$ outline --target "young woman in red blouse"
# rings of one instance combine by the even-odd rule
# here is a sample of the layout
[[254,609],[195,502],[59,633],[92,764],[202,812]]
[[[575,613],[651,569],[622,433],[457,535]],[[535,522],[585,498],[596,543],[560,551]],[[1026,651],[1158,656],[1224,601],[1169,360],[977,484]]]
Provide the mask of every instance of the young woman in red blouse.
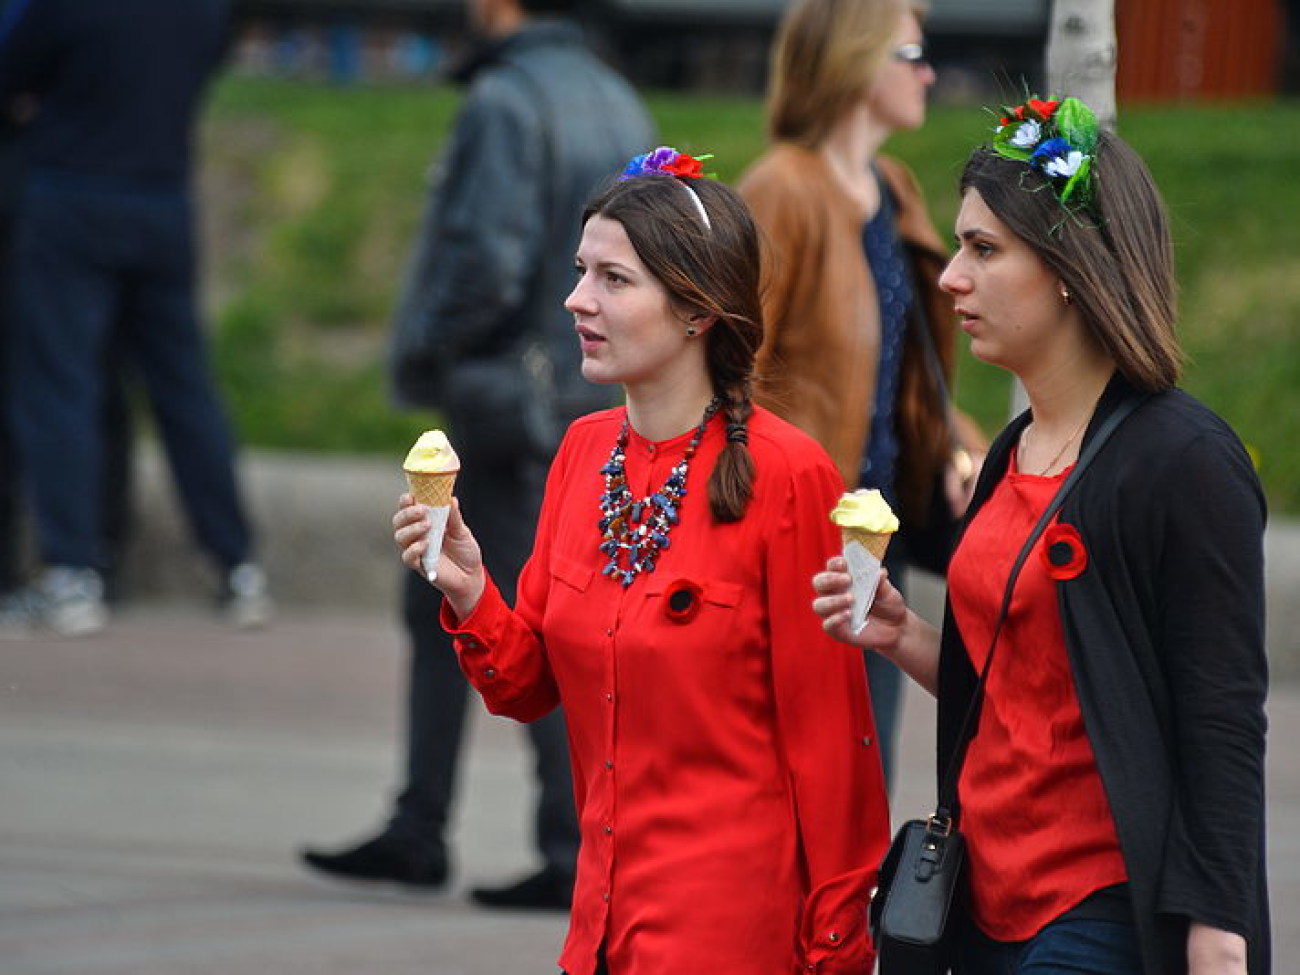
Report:
[[[582,834],[570,930],[559,964],[570,975],[662,975],[673,972],[773,975],[868,972],[873,958],[864,912],[888,838],[886,799],[861,655],[827,635],[806,602],[807,579],[840,544],[827,515],[843,489],[839,474],[821,447],[807,435],[750,402],[750,376],[762,333],[757,234],[746,207],[728,187],[700,175],[699,161],[666,148],[635,159],[622,179],[588,207],[577,257],[577,283],[568,300],[587,380],[622,385],[627,406],[586,416],[571,425],[552,465],[531,559],[520,577],[516,606],[507,607],[482,565],[478,545],[454,506],[434,584],[445,593],[443,624],[454,634],[462,666],[493,712],[528,722],[564,703]],[[393,521],[404,564],[418,569],[428,520],[407,495]]]
[[888,582],[882,583],[866,627],[848,632],[845,566],[835,559],[815,580],[815,607],[831,634],[884,653],[938,698],[940,774],[946,767],[988,649],[1011,564],[1098,425],[1127,399],[1141,402],[1097,455],[1025,561],[989,672],[978,726],[959,779],[960,827],[969,841],[969,921],[960,946],[961,975],[1070,972],[1103,975],[1266,975],[1270,966],[1263,799],[1267,667],[1263,644],[1263,496],[1246,450],[1224,421],[1176,387],[1182,361],[1175,334],[1172,250],[1163,203],[1144,164],[1124,141],[1102,132],[1081,102],[1033,100],[1004,112],[992,145],[974,151],[962,176],[956,253],[942,277],[977,357],[1012,371],[1024,385],[1031,407],[1004,430],[987,456],[950,569],[947,619],[942,634],[915,616]]

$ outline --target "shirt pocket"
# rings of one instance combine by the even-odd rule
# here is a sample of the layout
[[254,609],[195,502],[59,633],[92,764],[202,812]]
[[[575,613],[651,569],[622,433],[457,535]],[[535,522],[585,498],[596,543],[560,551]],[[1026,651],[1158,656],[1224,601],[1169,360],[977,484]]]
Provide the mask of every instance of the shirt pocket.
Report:
[[706,581],[682,577],[676,578],[650,577],[646,591],[648,606],[652,615],[659,616],[674,624],[689,626],[699,621],[706,625],[711,622],[719,622],[725,625],[741,602],[744,590],[740,584],[723,580],[711,579]]
[[569,590],[579,593],[584,593],[588,590],[595,575],[595,570],[590,567],[563,555],[553,553],[549,565],[551,575],[554,580],[562,584]]
[[597,573],[591,566],[561,554],[552,553],[549,565],[550,582],[543,619],[543,629],[547,636],[548,647],[558,634],[571,634],[575,620],[583,620],[592,617],[592,600],[596,595],[593,585]]
[[750,677],[762,678],[766,654],[760,630],[760,615],[752,610],[753,593],[734,581],[670,576],[648,580],[643,609],[641,633],[631,641],[635,646],[643,641],[649,673],[675,673],[677,667],[688,664],[692,682],[706,688],[729,687],[737,694]]

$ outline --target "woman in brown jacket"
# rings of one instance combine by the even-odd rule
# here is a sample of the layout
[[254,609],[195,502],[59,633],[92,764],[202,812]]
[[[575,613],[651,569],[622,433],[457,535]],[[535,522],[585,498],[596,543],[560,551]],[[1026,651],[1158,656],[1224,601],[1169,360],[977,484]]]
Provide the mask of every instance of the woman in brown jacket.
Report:
[[[757,400],[815,437],[828,451],[849,488],[878,487],[899,513],[903,527],[886,560],[893,581],[900,582],[909,532],[932,531],[963,510],[986,442],[974,423],[952,409],[948,393],[953,367],[954,327],[951,302],[937,286],[948,257],[909,169],[877,152],[894,130],[919,128],[925,118],[927,90],[936,77],[925,55],[918,11],[908,0],[796,0],[788,10],[774,42],[768,109],[772,146],[744,175],[738,187],[764,232],[770,255],[763,300],[766,329],[757,367]],[[877,654],[868,654],[867,667],[887,778],[891,770],[900,683],[899,671]]]

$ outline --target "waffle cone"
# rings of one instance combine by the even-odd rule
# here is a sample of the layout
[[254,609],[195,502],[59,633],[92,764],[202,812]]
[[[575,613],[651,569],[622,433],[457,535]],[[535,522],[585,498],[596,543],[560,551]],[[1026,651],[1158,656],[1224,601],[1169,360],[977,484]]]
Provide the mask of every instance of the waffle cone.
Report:
[[856,529],[842,529],[842,539],[845,544],[851,541],[856,541],[879,560],[883,562],[884,557],[891,540],[893,533],[868,532]]
[[428,473],[406,471],[406,477],[412,494],[417,502],[432,507],[450,507],[458,470]]

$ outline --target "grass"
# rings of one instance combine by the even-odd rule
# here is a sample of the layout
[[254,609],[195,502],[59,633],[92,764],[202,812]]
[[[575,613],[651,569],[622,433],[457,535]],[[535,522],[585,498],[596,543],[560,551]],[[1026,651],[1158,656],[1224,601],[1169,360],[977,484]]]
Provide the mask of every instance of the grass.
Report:
[[[204,205],[209,304],[214,318],[216,362],[245,444],[261,447],[397,455],[436,417],[399,413],[388,404],[384,362],[391,309],[422,208],[428,167],[455,112],[458,96],[444,87],[332,87],[307,83],[229,77],[216,88],[202,129]],[[1146,157],[1171,207],[1182,295],[1180,328],[1189,359],[1185,387],[1228,418],[1256,453],[1273,510],[1300,515],[1300,357],[1300,224],[1291,216],[1300,212],[1300,103],[1178,107],[1121,107],[1121,131]],[[646,96],[665,142],[716,154],[709,169],[731,182],[763,148],[763,110],[757,98],[650,93]],[[898,136],[888,148],[914,167],[945,236],[956,212],[955,179],[966,154],[988,127],[983,111],[970,106],[935,106],[925,130]],[[962,352],[957,389],[958,401],[992,432],[1007,418],[1010,385],[1007,376]]]

